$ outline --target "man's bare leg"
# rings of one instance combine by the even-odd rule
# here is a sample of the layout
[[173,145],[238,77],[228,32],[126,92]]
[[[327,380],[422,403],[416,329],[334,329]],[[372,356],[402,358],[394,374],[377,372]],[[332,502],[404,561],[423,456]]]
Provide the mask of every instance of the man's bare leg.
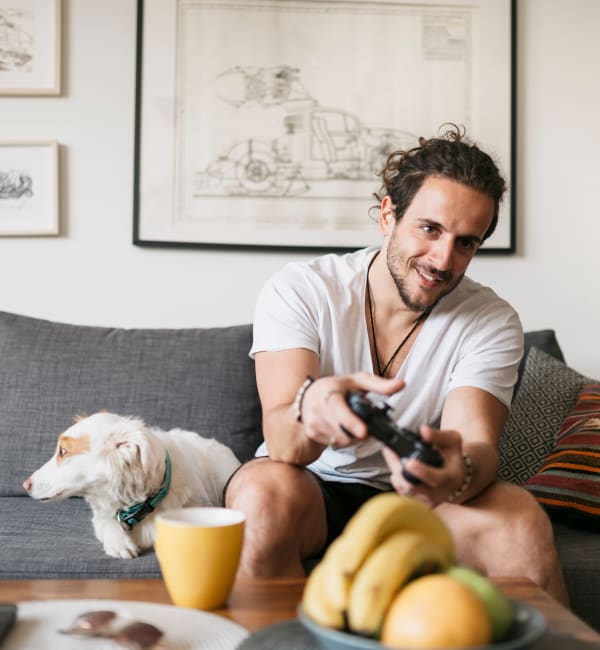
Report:
[[568,606],[569,599],[553,537],[553,530],[548,517],[529,492],[511,483],[497,482],[476,497],[463,505],[441,504],[435,511],[443,518],[452,531],[456,543],[458,561],[480,571],[489,576],[526,576],[544,589],[558,601]]
[[244,542],[238,575],[247,577],[294,576],[303,576],[302,559],[317,555],[325,545],[327,530],[325,506],[321,491],[315,478],[305,469],[265,458],[255,460],[241,467],[232,478],[226,493],[226,506],[240,510],[246,514]]

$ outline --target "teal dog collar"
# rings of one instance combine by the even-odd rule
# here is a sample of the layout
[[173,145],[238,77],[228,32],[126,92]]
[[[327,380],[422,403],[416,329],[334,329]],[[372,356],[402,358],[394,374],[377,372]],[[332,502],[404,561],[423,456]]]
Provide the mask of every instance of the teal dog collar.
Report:
[[126,531],[130,531],[133,527],[154,511],[157,506],[165,497],[168,493],[171,481],[171,461],[169,453],[166,452],[165,466],[166,465],[163,483],[158,492],[152,496],[147,498],[144,502],[138,503],[128,508],[117,510],[116,517],[120,524]]

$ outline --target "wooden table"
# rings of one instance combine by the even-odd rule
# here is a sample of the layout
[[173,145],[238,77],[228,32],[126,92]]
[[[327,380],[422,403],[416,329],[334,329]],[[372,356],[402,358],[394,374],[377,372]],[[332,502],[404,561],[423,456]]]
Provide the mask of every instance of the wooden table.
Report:
[[[0,601],[14,601],[93,598],[142,601],[170,604],[170,600],[162,581],[158,579],[143,579],[123,580],[109,579],[105,580],[22,580],[0,581]],[[254,631],[276,622],[294,618],[304,584],[304,579],[283,579],[237,580],[227,607],[216,611],[216,613],[236,622],[248,629]],[[526,578],[520,579],[497,579],[496,581],[507,595],[530,604],[539,609],[546,619],[550,630],[557,633],[573,635],[579,639],[600,644],[600,635]]]

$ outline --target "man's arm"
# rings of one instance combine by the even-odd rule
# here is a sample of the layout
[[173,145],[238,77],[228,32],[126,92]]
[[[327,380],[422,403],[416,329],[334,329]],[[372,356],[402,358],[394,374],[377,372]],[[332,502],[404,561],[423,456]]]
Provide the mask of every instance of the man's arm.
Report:
[[[380,378],[363,372],[341,377],[319,377],[319,360],[315,352],[298,348],[274,352],[259,352],[254,355],[258,390],[263,412],[263,431],[270,457],[274,460],[305,466],[316,460],[328,444],[344,447],[366,437],[368,433],[366,425],[350,411],[343,397],[348,390],[378,391],[383,394],[392,394],[405,386],[402,380]],[[308,376],[319,378],[305,391],[302,403],[302,421],[298,422],[294,404],[297,392]],[[343,427],[350,432],[350,436],[344,433]]]
[[317,377],[319,373],[319,363],[317,355],[313,352],[305,349],[294,349],[274,352],[261,352],[255,354],[255,362],[257,385],[263,413],[263,433],[271,459],[302,465],[306,465],[318,458],[325,446],[305,436],[303,432],[303,424],[297,421],[293,406],[297,391],[308,376]]
[[447,396],[442,415],[441,428],[459,432],[462,439],[462,449],[471,458],[473,465],[473,477],[469,487],[458,501],[464,501],[480,492],[495,480],[498,468],[498,447],[499,439],[508,415],[508,409],[500,400],[487,391],[473,387],[461,387],[453,390]]

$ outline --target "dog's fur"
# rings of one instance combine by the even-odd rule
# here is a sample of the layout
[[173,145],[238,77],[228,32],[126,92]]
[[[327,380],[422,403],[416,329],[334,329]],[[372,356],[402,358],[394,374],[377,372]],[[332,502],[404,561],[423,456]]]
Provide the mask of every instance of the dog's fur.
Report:
[[187,506],[222,505],[222,493],[227,481],[240,464],[231,450],[216,440],[204,438],[195,433],[178,429],[167,431],[147,426],[140,419],[102,412],[81,419],[59,436],[56,452],[52,458],[24,481],[23,486],[31,498],[42,500],[56,500],[74,496],[84,497],[91,507],[94,531],[109,556],[124,558],[136,557],[154,542],[154,513],[150,514],[129,531],[124,530],[116,516],[118,509],[125,509],[154,495],[161,489],[165,475],[166,451],[170,455],[172,466],[171,486],[167,495],[158,505],[156,511]]

